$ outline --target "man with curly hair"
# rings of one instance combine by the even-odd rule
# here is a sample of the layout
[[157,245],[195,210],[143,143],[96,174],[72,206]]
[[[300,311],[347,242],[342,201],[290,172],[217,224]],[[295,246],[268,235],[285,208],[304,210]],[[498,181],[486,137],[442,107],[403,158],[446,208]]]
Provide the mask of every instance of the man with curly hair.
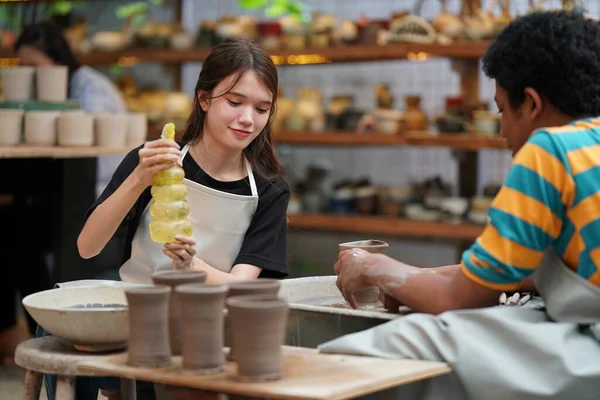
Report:
[[[384,255],[370,254],[357,249],[341,252],[334,268],[338,276],[338,286],[346,299],[354,306],[353,294],[369,286],[377,286],[388,295],[417,312],[362,332],[341,337],[319,346],[321,352],[351,353],[391,358],[425,359],[448,362],[453,368],[452,374],[432,380],[426,392],[428,398],[469,399],[598,399],[600,395],[600,117],[600,29],[598,22],[583,17],[579,12],[546,11],[528,14],[515,20],[502,31],[488,50],[483,60],[484,73],[496,82],[496,102],[501,113],[501,129],[515,157],[505,182],[489,210],[490,222],[476,242],[464,253],[460,264],[430,269],[423,269],[407,265]],[[534,282],[546,308],[496,306],[499,293],[531,287]]]

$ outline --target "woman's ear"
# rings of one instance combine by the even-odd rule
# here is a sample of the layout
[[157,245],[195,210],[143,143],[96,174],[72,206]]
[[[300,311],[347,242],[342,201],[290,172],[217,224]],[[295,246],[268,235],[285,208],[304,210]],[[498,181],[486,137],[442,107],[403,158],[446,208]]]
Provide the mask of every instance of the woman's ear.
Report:
[[209,93],[203,90],[198,90],[197,95],[198,102],[203,111],[205,112],[208,110],[209,104]]

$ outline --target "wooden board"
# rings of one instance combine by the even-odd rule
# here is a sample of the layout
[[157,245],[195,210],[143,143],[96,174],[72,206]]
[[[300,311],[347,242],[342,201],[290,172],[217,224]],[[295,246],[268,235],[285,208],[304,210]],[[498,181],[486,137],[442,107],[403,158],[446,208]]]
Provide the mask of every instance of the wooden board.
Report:
[[228,363],[226,371],[212,375],[192,374],[181,370],[181,357],[173,357],[173,365],[166,368],[142,368],[128,366],[126,353],[78,363],[77,369],[81,372],[151,381],[168,385],[200,389],[216,392],[274,399],[333,400],[353,398],[448,373],[452,370],[446,363],[415,360],[388,360],[379,358],[318,353],[316,349],[284,346],[284,378],[275,381],[254,383],[236,381],[236,363]]
[[86,158],[95,157],[103,155],[121,154],[125,154],[132,149],[128,147],[122,148],[114,148],[94,146],[90,147],[73,147],[47,146],[31,146],[22,145],[11,147],[0,147],[0,159],[3,158]]

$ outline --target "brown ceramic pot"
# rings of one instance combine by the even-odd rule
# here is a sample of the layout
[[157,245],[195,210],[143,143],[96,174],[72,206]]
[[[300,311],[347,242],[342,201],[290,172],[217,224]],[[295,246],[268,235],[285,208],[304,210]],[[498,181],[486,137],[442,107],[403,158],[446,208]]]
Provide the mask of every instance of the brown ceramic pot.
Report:
[[225,299],[228,289],[227,285],[206,285],[202,283],[191,283],[177,286],[175,290],[181,307],[181,329],[182,369],[205,374],[221,372],[225,365],[225,359],[223,351],[224,341],[224,315],[223,311]]
[[[357,248],[373,253],[379,253],[384,254],[390,246],[385,242],[378,240],[368,239],[370,240],[363,240],[343,243],[338,245],[340,252],[346,250]],[[359,307],[370,306],[374,306],[380,303],[378,287],[372,287],[356,293],[355,292],[354,297]]]
[[232,349],[235,349],[235,356],[238,367],[238,379],[245,381],[262,381],[278,379],[283,376],[283,367],[282,346],[285,341],[289,308],[286,300],[268,295],[250,295],[229,297],[226,302],[232,333]]
[[171,364],[171,352],[169,342],[168,319],[168,308],[171,291],[170,286],[161,285],[149,287],[134,287],[125,289],[129,311],[129,321],[128,364],[133,366],[148,367],[163,367]]
[[[261,278],[256,279],[232,282],[228,284],[229,288],[227,298],[236,296],[253,295],[268,295],[276,298],[280,289],[280,281],[275,279]],[[227,356],[227,360],[232,361],[234,360],[234,351],[231,347],[231,328],[227,314],[226,313],[225,320],[225,338],[224,336],[225,345],[230,348],[229,352]]]
[[181,355],[181,308],[179,302],[179,297],[174,288],[180,285],[190,283],[201,283],[205,282],[207,276],[206,272],[200,271],[181,271],[173,270],[158,272],[153,274],[152,279],[155,285],[165,285],[171,287],[172,290],[169,303],[169,336],[171,351],[172,355]]

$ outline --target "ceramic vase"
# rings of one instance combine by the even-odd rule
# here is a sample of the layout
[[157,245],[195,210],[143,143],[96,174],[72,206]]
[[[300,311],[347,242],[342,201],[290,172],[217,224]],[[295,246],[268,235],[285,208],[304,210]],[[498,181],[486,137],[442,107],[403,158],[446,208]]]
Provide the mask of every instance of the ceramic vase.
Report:
[[176,296],[180,304],[181,318],[185,323],[181,325],[181,340],[182,368],[187,371],[206,374],[221,372],[225,365],[225,359],[223,351],[224,343],[224,311],[225,300],[228,289],[227,285],[206,285],[202,283],[190,283],[175,287]]
[[235,356],[238,367],[237,379],[244,381],[263,381],[279,379],[283,376],[283,364],[282,347],[285,341],[289,308],[287,300],[267,295],[230,296],[226,301],[232,334],[232,346],[235,350]]
[[[279,292],[280,286],[280,281],[274,279],[258,278],[260,279],[232,282],[228,284],[229,289],[227,297],[250,295],[266,295],[276,297]],[[230,361],[234,360],[234,350],[231,345],[231,328],[227,314],[225,315],[225,345],[231,348],[230,349],[226,359]]]
[[132,366],[145,367],[163,367],[171,364],[171,352],[169,342],[168,317],[168,308],[171,291],[170,286],[161,285],[157,286],[128,288],[124,289],[127,298],[129,310],[129,328],[128,355],[127,364]]
[[200,271],[179,271],[173,270],[169,271],[157,272],[152,275],[152,280],[155,285],[164,285],[169,286],[172,290],[169,302],[168,323],[169,337],[171,352],[174,355],[181,355],[181,306],[178,292],[174,290],[178,285],[193,283],[201,283],[205,282],[207,276],[206,272]]

